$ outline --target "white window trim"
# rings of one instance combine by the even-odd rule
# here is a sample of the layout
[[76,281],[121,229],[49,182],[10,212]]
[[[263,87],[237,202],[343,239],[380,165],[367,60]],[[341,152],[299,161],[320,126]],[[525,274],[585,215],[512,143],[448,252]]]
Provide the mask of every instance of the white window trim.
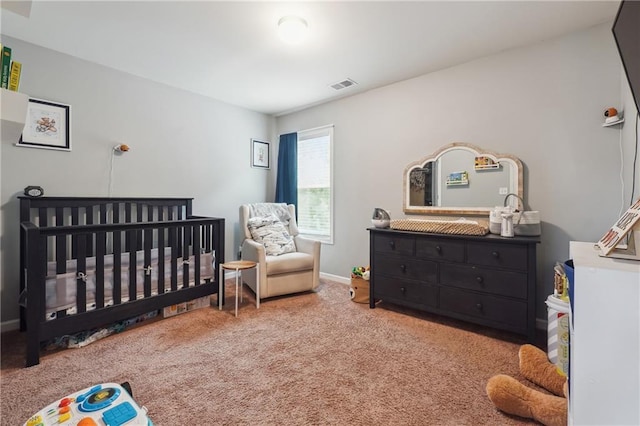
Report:
[[330,213],[329,236],[322,236],[306,233],[299,233],[302,237],[318,241],[324,244],[334,245],[334,224],[335,220],[334,201],[335,192],[334,181],[334,124],[327,125],[318,127],[297,132],[298,136],[298,140],[303,139],[310,139],[316,136],[323,136],[328,133],[330,141],[329,144],[329,158],[330,188],[331,188],[329,200],[330,208]]

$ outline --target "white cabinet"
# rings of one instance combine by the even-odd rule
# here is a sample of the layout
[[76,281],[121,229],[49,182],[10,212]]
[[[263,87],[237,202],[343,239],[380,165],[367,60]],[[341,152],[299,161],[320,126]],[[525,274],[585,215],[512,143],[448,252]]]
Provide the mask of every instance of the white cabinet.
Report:
[[594,243],[570,242],[570,256],[574,262],[574,282],[572,320],[573,324],[570,337],[570,376],[569,425],[640,425],[640,262],[600,257]]

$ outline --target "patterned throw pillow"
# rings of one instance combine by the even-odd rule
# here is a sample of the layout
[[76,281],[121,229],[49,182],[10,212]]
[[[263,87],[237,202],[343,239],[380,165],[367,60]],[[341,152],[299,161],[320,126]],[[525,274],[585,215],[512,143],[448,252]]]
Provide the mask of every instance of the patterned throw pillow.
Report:
[[296,251],[295,244],[293,238],[289,233],[283,223],[274,215],[260,217],[253,217],[248,220],[248,227],[254,241],[262,244],[265,248],[266,255],[275,256]]

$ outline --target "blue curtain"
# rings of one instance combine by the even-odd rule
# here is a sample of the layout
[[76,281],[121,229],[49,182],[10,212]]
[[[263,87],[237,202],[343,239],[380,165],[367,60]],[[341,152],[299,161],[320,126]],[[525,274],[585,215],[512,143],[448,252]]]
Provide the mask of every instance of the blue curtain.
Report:
[[293,204],[296,206],[296,214],[297,212],[297,133],[281,134],[280,136],[278,158],[276,189],[275,202]]

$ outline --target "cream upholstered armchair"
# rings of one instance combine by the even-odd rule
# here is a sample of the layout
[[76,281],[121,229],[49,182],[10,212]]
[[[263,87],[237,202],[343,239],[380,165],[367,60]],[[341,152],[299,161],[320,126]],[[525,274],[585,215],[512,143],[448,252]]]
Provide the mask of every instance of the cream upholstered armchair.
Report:
[[[295,206],[282,203],[260,203],[256,204],[245,204],[240,207],[240,229],[244,239],[241,246],[242,260],[251,260],[259,263],[260,283],[260,299],[311,290],[315,290],[319,284],[320,242],[307,239],[300,236],[297,226],[295,214]],[[256,281],[254,273],[245,273],[243,277],[244,282],[255,292]]]

